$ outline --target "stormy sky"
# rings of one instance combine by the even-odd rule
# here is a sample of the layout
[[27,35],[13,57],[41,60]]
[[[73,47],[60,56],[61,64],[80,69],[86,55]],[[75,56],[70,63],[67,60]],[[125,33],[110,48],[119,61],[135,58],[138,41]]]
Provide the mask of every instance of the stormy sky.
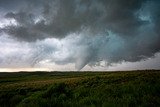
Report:
[[38,67],[49,68],[53,70],[113,70],[148,69],[160,69],[160,0],[0,0],[0,68],[33,68]]

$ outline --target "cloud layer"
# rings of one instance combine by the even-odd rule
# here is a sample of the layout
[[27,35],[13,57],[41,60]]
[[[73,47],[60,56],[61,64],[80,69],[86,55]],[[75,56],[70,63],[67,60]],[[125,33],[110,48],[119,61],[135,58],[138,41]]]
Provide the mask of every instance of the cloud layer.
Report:
[[[78,70],[82,69],[85,65],[96,66],[98,62],[102,61],[106,61],[106,65],[112,65],[112,63],[119,63],[125,61],[134,62],[149,58],[153,56],[160,51],[160,30],[159,32],[160,24],[160,2],[157,0],[113,0],[44,0],[12,0],[14,1],[4,0],[6,1],[1,0],[0,3],[1,14],[1,19],[5,20],[12,21],[12,23],[4,24],[0,24],[1,26],[0,31],[2,36],[1,37],[2,39],[3,34],[7,35],[13,39],[13,41],[23,45],[28,44],[26,48],[30,50],[31,55],[28,56],[24,55],[28,52],[21,53],[18,57],[22,56],[28,58],[21,62],[32,62],[31,65],[35,65],[35,64],[40,62],[47,61],[58,64],[62,64],[75,63]],[[0,59],[4,60],[8,56],[3,56],[1,55]],[[5,41],[6,43],[10,42],[11,45],[13,43],[9,41]],[[21,49],[19,46],[19,52]],[[11,47],[7,46],[5,43],[6,47]]]

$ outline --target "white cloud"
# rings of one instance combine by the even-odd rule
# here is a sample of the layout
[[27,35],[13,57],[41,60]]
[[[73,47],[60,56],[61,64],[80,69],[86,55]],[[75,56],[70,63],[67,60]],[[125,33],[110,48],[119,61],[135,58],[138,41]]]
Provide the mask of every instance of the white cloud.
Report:
[[7,26],[11,26],[12,25],[17,26],[17,23],[15,19],[9,19],[3,18],[1,15],[0,17],[0,28],[5,28]]
[[[85,48],[83,47],[87,44],[80,44],[82,39],[83,41],[83,36],[81,35],[75,37],[74,34],[68,36],[64,39],[60,40],[52,38],[50,38],[32,43],[23,42],[19,42],[4,34],[0,37],[0,67],[3,68],[11,68],[15,67],[20,68],[27,68],[31,67],[36,68],[48,68],[48,70],[60,70],[64,71],[69,70],[76,70],[75,67],[75,62],[76,62],[81,65],[81,60],[85,60],[85,52],[81,51]],[[89,64],[85,66],[82,70],[90,70],[94,71],[99,70],[97,71],[116,70],[124,70],[145,69],[159,69],[160,67],[159,65],[160,61],[160,53],[156,53],[155,57],[146,59],[145,61],[143,60],[139,62],[126,62],[124,61],[120,63],[115,63],[110,66],[107,65],[107,62],[103,61],[97,62],[93,64]],[[84,50],[84,51],[88,51],[86,50]]]

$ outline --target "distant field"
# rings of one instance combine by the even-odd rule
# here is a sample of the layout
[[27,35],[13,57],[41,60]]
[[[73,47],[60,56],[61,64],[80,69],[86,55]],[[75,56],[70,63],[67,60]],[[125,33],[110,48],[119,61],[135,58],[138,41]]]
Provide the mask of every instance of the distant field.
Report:
[[89,107],[131,107],[156,107],[160,106],[160,71],[150,70],[144,71],[135,71],[103,72],[27,72],[5,73],[6,72],[0,73],[0,107]]

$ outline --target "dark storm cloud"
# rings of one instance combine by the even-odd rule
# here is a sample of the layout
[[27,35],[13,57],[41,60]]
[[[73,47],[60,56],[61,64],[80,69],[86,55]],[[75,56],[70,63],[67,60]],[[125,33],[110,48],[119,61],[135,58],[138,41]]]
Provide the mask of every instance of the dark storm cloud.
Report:
[[[131,1],[123,0],[69,0],[55,0],[37,1],[39,0],[33,1],[27,1],[23,0],[27,3],[24,9],[14,12],[10,12],[6,14],[6,17],[15,19],[19,25],[20,26],[9,26],[7,29],[8,33],[23,40],[29,41],[31,40],[33,41],[37,39],[41,39],[49,36],[59,38],[63,38],[69,34],[71,33],[75,33],[80,32],[84,29],[89,29],[93,34],[91,35],[96,35],[100,33],[106,33],[107,30],[110,30],[121,35],[134,35],[139,27],[144,24],[144,22],[138,19],[136,15],[135,14],[136,11],[141,8],[141,7],[144,2],[143,0],[129,0]],[[42,18],[36,23],[35,24],[35,20],[39,18],[40,16]],[[23,36],[21,32],[22,28],[25,33]],[[20,1],[16,0],[12,3],[18,2]],[[31,36],[35,35],[35,37]],[[36,13],[38,12],[39,14]]]
[[[160,2],[157,0],[93,0],[31,0],[15,0],[11,1],[7,0],[4,1],[0,0],[0,8],[6,13],[4,17],[7,19],[14,19],[17,24],[15,25],[9,25],[1,28],[1,32],[2,31],[17,39],[29,42],[33,42],[38,40],[42,40],[48,38],[54,38],[63,39],[67,37],[72,34],[83,36],[78,42],[72,45],[76,47],[80,46],[83,47],[76,51],[83,54],[75,54],[78,56],[70,56],[63,61],[69,63],[69,59],[72,63],[74,59],[77,67],[79,69],[83,68],[87,64],[93,65],[98,61],[105,60],[109,64],[124,61],[129,61],[133,62],[142,60],[152,56],[160,50],[160,29]],[[63,62],[56,61],[59,63],[64,63]],[[16,4],[18,5],[16,8]],[[74,42],[74,36],[73,39]]]

